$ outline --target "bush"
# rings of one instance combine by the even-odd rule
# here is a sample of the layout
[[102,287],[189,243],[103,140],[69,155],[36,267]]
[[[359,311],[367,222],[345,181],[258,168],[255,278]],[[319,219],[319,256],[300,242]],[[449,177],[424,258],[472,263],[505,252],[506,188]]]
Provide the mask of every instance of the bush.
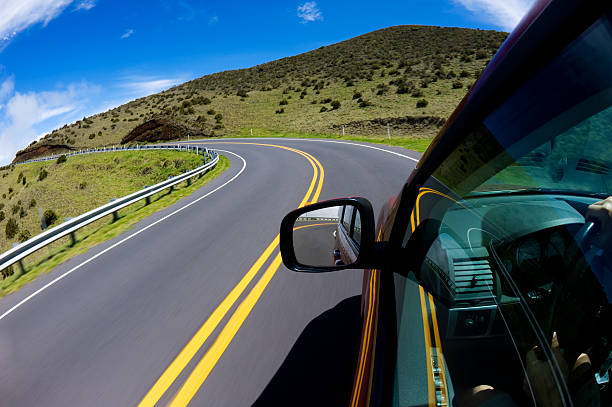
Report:
[[26,181],[27,182],[25,175],[22,180],[22,184],[25,185],[26,185]]
[[23,178],[23,172],[20,172],[18,176],[17,183],[17,184],[21,183],[21,182]]
[[274,112],[277,114],[283,114],[285,110],[283,109],[285,108],[281,108],[277,110]]
[[463,87],[463,86],[462,82],[458,81],[454,82],[453,81],[452,88],[455,89],[459,89]]
[[21,206],[19,203],[14,205],[13,205],[11,209],[12,214],[14,215],[18,213]]
[[417,101],[416,106],[418,108],[423,108],[427,106],[428,105],[428,101],[425,99],[421,99]]
[[209,109],[207,112],[208,115],[213,115],[217,112],[213,109]]
[[52,225],[54,222],[58,220],[58,216],[52,209],[48,209],[44,211],[43,217],[45,221],[45,224],[48,226]]
[[411,89],[406,83],[400,83],[398,86],[396,93],[399,94],[404,94],[408,93]]
[[223,117],[224,116],[220,113],[217,113],[214,117],[217,122],[218,122],[222,121]]
[[287,99],[284,99],[280,101],[279,104],[280,106],[287,105],[288,105],[288,103]]
[[86,188],[87,187],[87,183],[85,182],[81,182],[79,185],[79,189],[82,190]]
[[469,76],[469,72],[465,71],[467,70],[462,70],[459,75],[460,77],[464,78]]
[[320,110],[321,114],[322,112],[326,112],[328,110],[327,107],[323,106],[322,106]]
[[5,279],[10,276],[14,274],[14,270],[12,265],[4,269],[0,272],[3,279]]
[[22,207],[20,207],[19,214],[20,218],[22,218],[26,216],[27,214],[24,208]]
[[332,110],[336,110],[340,108],[341,104],[340,101],[336,100],[335,100],[331,102],[331,104]]
[[67,157],[64,155],[60,155],[56,161],[57,164],[61,164],[67,161]]
[[323,99],[319,102],[322,104],[329,103],[333,100],[330,98],[325,98],[327,99]]
[[363,95],[359,92],[355,92],[353,95],[352,99],[354,100],[356,99],[360,99],[362,96]]
[[[93,133],[92,132],[89,136],[89,138],[90,140],[95,138],[95,134]],[[124,121],[126,120],[125,118]]]
[[7,239],[13,239],[17,233],[18,233],[19,229],[17,222],[12,218],[10,218],[7,223],[5,227],[5,232]]
[[31,199],[30,204],[29,202],[29,207],[31,208],[35,207],[37,203],[35,199]]
[[29,240],[32,236],[28,229],[21,231],[18,237],[18,240],[20,243]]
[[422,91],[418,90],[414,90],[411,95],[413,97],[422,97],[423,95]]
[[236,95],[244,98],[248,97],[248,95],[246,91],[242,89],[240,90],[238,90],[236,94],[238,94]]
[[0,222],[1,222],[5,219],[5,215],[4,211],[1,211],[0,209]]
[[364,108],[370,106],[372,106],[372,103],[366,100],[361,100],[358,105],[360,108]]

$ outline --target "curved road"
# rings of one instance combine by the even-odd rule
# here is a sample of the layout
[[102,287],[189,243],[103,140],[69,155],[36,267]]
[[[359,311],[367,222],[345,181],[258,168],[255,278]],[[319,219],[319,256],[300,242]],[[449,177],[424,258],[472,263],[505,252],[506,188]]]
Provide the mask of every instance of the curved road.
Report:
[[0,406],[172,406],[325,405],[346,404],[352,384],[352,375],[357,356],[360,331],[359,299],[362,272],[350,270],[325,274],[309,275],[287,271],[281,263],[275,239],[283,215],[304,202],[359,195],[370,199],[376,213],[390,196],[397,193],[414,167],[420,154],[397,148],[320,140],[263,139],[203,141],[203,145],[219,150],[231,160],[231,167],[222,175],[183,200],[141,221],[130,231],[67,262],[17,292],[0,300]]

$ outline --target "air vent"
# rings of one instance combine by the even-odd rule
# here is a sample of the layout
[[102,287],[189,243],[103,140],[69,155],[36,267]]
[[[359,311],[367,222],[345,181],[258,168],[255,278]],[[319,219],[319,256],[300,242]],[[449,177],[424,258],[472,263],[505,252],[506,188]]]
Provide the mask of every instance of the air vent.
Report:
[[598,174],[605,175],[609,175],[611,172],[611,168],[610,164],[600,160],[594,159],[581,158],[577,163],[576,170]]
[[468,302],[487,300],[493,298],[494,286],[493,274],[490,266],[488,253],[485,247],[479,247],[469,250],[457,249],[449,250],[449,256],[452,263],[455,289],[455,302],[469,301]]

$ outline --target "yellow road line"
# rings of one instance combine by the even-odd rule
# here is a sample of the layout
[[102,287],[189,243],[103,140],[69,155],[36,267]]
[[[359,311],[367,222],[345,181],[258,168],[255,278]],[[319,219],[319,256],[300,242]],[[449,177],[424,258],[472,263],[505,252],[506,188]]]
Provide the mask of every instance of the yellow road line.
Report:
[[428,403],[430,407],[435,407],[436,404],[435,399],[435,385],[433,381],[432,356],[431,351],[431,342],[429,322],[428,321],[427,308],[425,300],[425,296],[423,288],[419,285],[419,291],[421,306],[422,316],[424,327],[424,332],[426,360],[427,371],[428,389]]
[[232,316],[216,340],[197,365],[177,394],[175,398],[170,405],[171,407],[182,406],[187,406],[204,382],[215,365],[226,349],[260,297],[282,262],[280,254],[278,254],[256,285],[251,291]]
[[[159,400],[195,355],[243,292],[279,244],[279,235],[277,235],[254,264],[245,275],[220,304],[173,361],[139,403],[138,407],[153,407]],[[322,186],[323,168],[316,158],[302,151],[286,147],[266,144],[246,143],[232,143],[236,144],[253,144],[280,148],[295,152],[305,157],[313,167],[313,177],[307,192],[299,205],[301,207],[308,203],[308,198],[314,189],[319,169],[321,176],[314,196],[318,199]]]
[[437,318],[436,314],[434,301],[431,293],[428,293],[428,297],[429,301],[433,326],[434,337],[436,342],[437,355],[438,365],[440,371],[441,389],[441,405],[447,406],[449,402],[448,398],[447,389],[446,373],[444,360],[442,348],[442,344],[439,332]]
[[364,371],[369,349],[369,342],[371,323],[373,311],[374,308],[372,303],[373,299],[373,287],[372,289],[373,276],[371,276],[369,281],[368,292],[368,313],[366,319],[365,336],[362,342],[358,373],[356,383],[357,389],[353,393],[353,398],[351,404],[352,407],[357,405],[360,397]]
[[313,224],[305,225],[297,227],[294,227],[293,230],[294,231],[304,228],[319,226],[332,225],[337,225],[337,223],[335,222],[327,222],[329,223],[325,223]]

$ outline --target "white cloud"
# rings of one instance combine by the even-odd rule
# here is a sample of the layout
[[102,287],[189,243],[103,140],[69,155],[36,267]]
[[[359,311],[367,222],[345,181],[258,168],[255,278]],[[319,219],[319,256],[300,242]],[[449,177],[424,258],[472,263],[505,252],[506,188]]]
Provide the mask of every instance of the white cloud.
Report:
[[317,7],[316,2],[312,1],[311,2],[307,2],[297,8],[297,16],[302,19],[302,23],[312,22],[318,20],[324,20],[321,11]]
[[452,0],[456,3],[464,7],[482,20],[491,23],[507,31],[514,29],[523,16],[524,16],[533,2],[533,0]]
[[21,93],[14,91],[14,78],[10,77],[0,85],[0,95],[6,100],[6,104],[0,107],[0,154],[0,165],[4,165],[10,162],[17,151],[24,148],[32,141],[53,129],[91,113],[85,109],[89,106],[88,98],[95,97],[101,89],[85,82],[71,84],[63,89],[50,91]]
[[64,8],[70,4],[73,0],[2,0],[0,3],[0,52],[6,47],[11,40],[20,32],[35,24],[40,23],[46,25],[53,19],[62,12]]
[[217,24],[219,20],[218,16],[214,15],[216,16],[210,17],[208,21],[208,25],[213,25]]
[[81,0],[75,7],[75,11],[78,10],[90,10],[96,6],[96,0]]
[[128,92],[131,97],[141,97],[156,93],[176,85],[183,83],[185,79],[179,78],[164,78],[145,76],[128,76],[123,78],[119,86]]
[[125,39],[131,36],[134,32],[134,30],[133,29],[129,29],[119,38],[124,39]]

